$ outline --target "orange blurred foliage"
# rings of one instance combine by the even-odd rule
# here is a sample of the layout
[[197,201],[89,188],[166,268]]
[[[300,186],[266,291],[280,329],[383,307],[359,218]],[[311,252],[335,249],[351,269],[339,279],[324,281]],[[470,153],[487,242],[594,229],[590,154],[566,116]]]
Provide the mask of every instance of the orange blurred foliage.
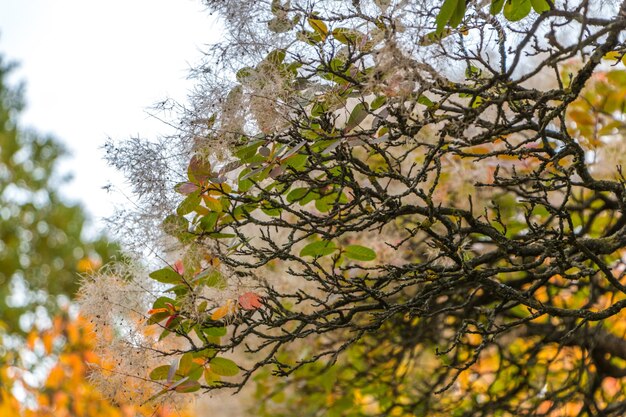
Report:
[[[45,352],[46,357],[56,357],[56,361],[43,382],[34,386],[28,383],[24,377],[24,371],[5,364],[0,367],[0,416],[48,417],[191,417],[192,413],[179,407],[162,406],[155,410],[153,406],[148,405],[140,407],[105,398],[89,381],[90,365],[100,365],[100,359],[92,350],[93,335],[90,323],[82,317],[71,318],[68,313],[54,318],[52,327],[41,333],[34,331],[28,335],[24,349],[32,353]],[[27,391],[27,401],[19,401],[14,394],[14,388],[17,382]]]

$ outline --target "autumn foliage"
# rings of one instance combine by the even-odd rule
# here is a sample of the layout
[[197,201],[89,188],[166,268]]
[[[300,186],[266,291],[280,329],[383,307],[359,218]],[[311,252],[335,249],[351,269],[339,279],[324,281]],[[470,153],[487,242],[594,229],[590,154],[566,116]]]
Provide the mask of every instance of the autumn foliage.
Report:
[[[623,61],[626,3],[554,2],[547,0],[310,2],[206,1],[222,18],[228,36],[208,52],[208,62],[194,72],[199,84],[190,105],[181,108],[180,133],[166,142],[145,144],[135,141],[109,145],[109,160],[126,171],[140,198],[134,226],[163,232],[151,242],[163,248],[155,267],[113,270],[85,283],[82,302],[103,332],[121,322],[132,332],[116,335],[121,349],[146,351],[148,400],[157,402],[170,395],[256,385],[257,412],[266,415],[397,416],[622,415],[626,410],[623,381],[626,376],[625,298],[626,189],[622,166],[626,79]],[[98,298],[110,301],[106,310],[93,305]],[[151,154],[146,164],[129,165]],[[125,361],[114,372],[129,372]]]
[[[0,415],[31,417],[131,417],[143,416],[168,417],[181,417],[189,415],[182,411],[180,406],[152,408],[120,403],[114,398],[104,397],[89,381],[89,375],[93,368],[104,365],[93,351],[93,328],[87,320],[80,316],[74,317],[68,313],[54,317],[53,327],[41,333],[34,331],[28,334],[26,345],[19,354],[24,358],[33,356],[38,358],[37,366],[51,364],[50,368],[43,371],[48,375],[40,383],[35,376],[23,367],[10,366],[2,368],[2,396],[3,400],[0,404]],[[17,383],[25,392],[25,399],[18,400],[12,392]]]

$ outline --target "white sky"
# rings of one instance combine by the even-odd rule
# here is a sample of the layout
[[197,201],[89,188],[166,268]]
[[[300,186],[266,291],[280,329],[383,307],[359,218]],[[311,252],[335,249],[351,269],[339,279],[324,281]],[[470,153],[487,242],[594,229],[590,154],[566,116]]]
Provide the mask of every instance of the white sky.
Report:
[[22,125],[31,127],[41,133],[50,133],[62,141],[73,154],[72,159],[65,160],[63,169],[74,174],[73,182],[64,188],[65,195],[83,201],[95,221],[112,214],[115,205],[124,204],[124,198],[106,192],[101,188],[109,183],[120,184],[123,179],[102,161],[103,152],[100,148],[108,137],[123,139],[133,136],[152,137],[169,131],[166,125],[148,116],[146,108],[168,97],[183,101],[194,82],[186,79],[188,68],[199,61],[204,45],[215,41],[219,34],[216,25],[198,0],[0,0],[0,52],[8,59],[21,63],[12,80],[26,81],[27,108],[22,117]]

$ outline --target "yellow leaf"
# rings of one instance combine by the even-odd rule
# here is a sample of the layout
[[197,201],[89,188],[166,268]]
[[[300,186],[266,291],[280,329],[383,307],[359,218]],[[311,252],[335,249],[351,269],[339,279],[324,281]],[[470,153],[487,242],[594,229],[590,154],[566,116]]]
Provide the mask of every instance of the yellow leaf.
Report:
[[321,35],[323,41],[324,40],[325,40],[328,34],[328,28],[326,24],[321,20],[312,18],[309,18],[308,21],[310,25],[317,33]]
[[217,200],[217,199],[204,194],[203,199],[207,208],[212,211],[218,212],[222,212],[222,206],[219,200]]

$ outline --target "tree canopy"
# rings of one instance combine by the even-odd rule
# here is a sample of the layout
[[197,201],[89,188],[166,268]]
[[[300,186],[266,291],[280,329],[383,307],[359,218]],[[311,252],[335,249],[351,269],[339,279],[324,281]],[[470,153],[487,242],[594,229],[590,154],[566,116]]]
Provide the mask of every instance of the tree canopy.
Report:
[[[145,145],[136,141],[110,145],[110,159],[128,173],[145,206],[135,219],[150,228],[161,215],[167,262],[149,274],[117,269],[83,286],[84,299],[101,329],[122,322],[143,338],[118,336],[119,346],[151,355],[149,375],[157,389],[144,397],[150,400],[173,393],[241,387],[255,378],[262,411],[270,415],[395,415],[400,416],[623,415],[625,411],[626,342],[624,338],[626,202],[622,165],[626,82],[624,34],[626,3],[546,0],[440,1],[206,1],[207,6],[221,17],[226,31],[223,42],[210,48],[206,63],[195,69],[198,85],[190,105],[182,108],[179,136]],[[115,297],[98,307],[93,300],[112,296],[103,288],[115,281]],[[127,375],[129,363],[123,361],[113,374]],[[172,189],[182,196],[173,208]]]

